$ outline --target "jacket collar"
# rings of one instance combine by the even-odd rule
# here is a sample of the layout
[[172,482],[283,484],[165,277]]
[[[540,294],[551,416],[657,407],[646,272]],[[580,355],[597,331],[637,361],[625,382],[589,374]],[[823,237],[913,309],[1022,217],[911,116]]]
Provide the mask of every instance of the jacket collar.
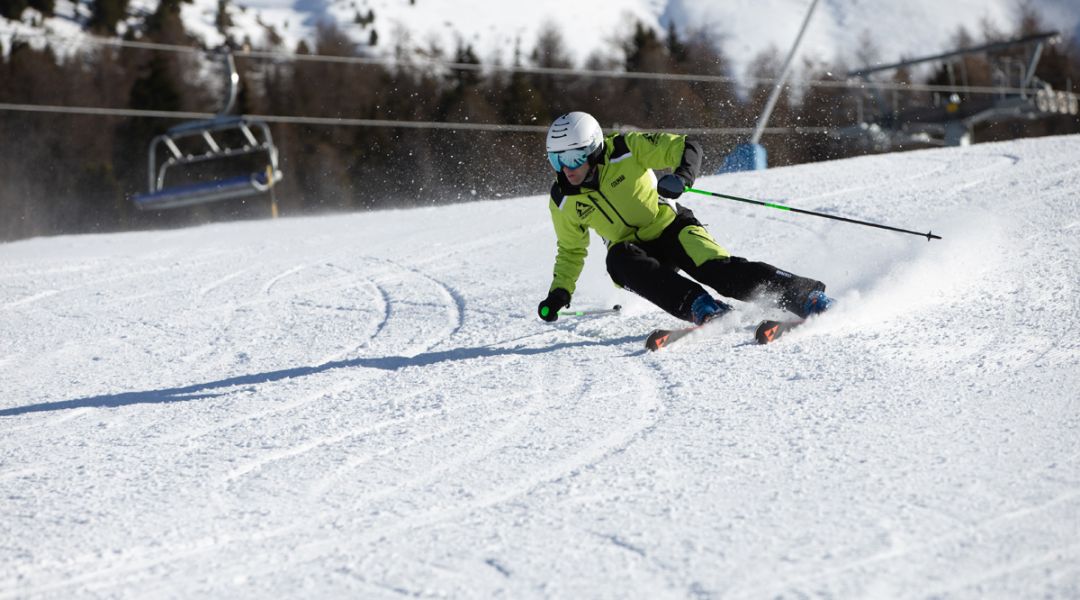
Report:
[[566,195],[574,195],[583,193],[581,189],[586,188],[590,190],[599,190],[600,186],[600,169],[606,162],[606,153],[600,157],[599,163],[593,166],[589,173],[580,186],[572,185],[561,170],[557,174],[557,180],[561,190]]
[[583,193],[581,189],[585,188],[596,191],[600,189],[600,170],[601,166],[606,165],[609,152],[609,139],[605,139],[604,144],[601,146],[597,162],[580,186],[573,186],[567,179],[561,170],[557,173],[557,180],[558,184],[565,195],[574,195]]

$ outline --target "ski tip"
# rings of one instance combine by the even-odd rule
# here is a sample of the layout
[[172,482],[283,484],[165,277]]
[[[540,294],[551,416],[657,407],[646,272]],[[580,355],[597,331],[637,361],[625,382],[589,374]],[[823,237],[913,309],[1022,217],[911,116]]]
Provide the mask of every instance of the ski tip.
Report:
[[779,331],[781,323],[777,321],[767,320],[763,320],[758,326],[755,332],[755,339],[758,344],[766,344],[771,342],[776,338]]
[[653,352],[660,350],[666,346],[671,332],[667,330],[655,330],[647,337],[645,344],[646,349]]
[[758,326],[755,332],[755,340],[760,344],[767,344],[774,341],[792,329],[806,322],[801,318],[800,320],[783,321],[767,320],[762,321]]

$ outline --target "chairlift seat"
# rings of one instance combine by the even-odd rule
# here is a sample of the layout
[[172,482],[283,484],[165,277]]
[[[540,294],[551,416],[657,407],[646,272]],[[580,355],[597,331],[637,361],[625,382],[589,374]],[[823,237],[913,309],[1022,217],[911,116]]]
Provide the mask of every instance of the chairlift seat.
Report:
[[213,118],[182,123],[174,126],[167,130],[167,135],[174,136],[179,136],[192,133],[199,134],[203,131],[211,131],[235,128],[250,121],[248,118],[241,116],[229,116],[217,116]]
[[[145,210],[167,209],[254,195],[271,190],[282,174],[278,167],[278,151],[273,142],[270,130],[265,121],[253,117],[229,115],[235,105],[238,92],[239,79],[232,53],[225,48],[222,53],[225,62],[228,96],[224,107],[214,118],[188,122],[174,126],[152,140],[149,147],[148,172],[149,189],[147,193],[135,195],[132,199],[137,208]],[[220,167],[227,165],[231,172],[242,171],[238,175],[214,180],[166,185],[166,173],[174,167],[183,174],[180,180],[204,179],[215,170],[206,170],[206,163]],[[266,170],[245,175],[243,172],[263,165]],[[264,154],[265,162],[252,156]],[[276,215],[276,201],[273,206]]]
[[[132,199],[139,210],[158,210],[176,208],[217,201],[256,195],[267,191],[271,185],[265,172],[243,176],[238,176],[220,180],[175,186],[155,192],[137,195]],[[274,183],[282,179],[281,171],[274,171]]]
[[[278,167],[278,152],[266,123],[257,119],[241,116],[220,116],[212,119],[188,122],[172,127],[150,143],[148,173],[150,187],[148,191],[133,197],[134,204],[141,210],[159,210],[256,195],[267,191],[283,177]],[[203,163],[219,163],[242,156],[264,154],[272,180],[263,171],[197,183],[166,185],[166,173],[175,168],[190,175],[198,170]]]

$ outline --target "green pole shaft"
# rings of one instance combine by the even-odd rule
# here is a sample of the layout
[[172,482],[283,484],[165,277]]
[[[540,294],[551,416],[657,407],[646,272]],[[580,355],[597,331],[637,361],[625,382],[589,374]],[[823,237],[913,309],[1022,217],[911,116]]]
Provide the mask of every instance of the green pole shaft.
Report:
[[785,206],[751,199],[687,187],[686,191],[704,195],[722,198],[790,212],[815,216],[861,225],[926,237],[928,241],[935,239],[942,239],[941,236],[935,235],[930,232],[924,233],[843,217]]
[[606,314],[619,312],[622,309],[621,305],[616,305],[609,309],[600,309],[576,311],[561,311],[558,313],[560,317],[576,317],[596,315]]

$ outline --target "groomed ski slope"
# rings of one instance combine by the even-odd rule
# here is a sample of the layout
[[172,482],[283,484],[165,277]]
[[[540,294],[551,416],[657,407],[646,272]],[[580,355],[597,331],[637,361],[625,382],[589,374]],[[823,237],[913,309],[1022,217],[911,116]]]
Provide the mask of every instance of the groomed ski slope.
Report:
[[0,598],[387,598],[410,597],[600,598],[943,597],[1080,597],[1080,137],[1072,136],[879,156],[701,179],[699,187],[943,235],[937,241],[697,196],[683,197],[729,251],[825,280],[841,307],[771,346],[753,346],[747,326],[772,313],[739,303],[739,319],[662,353],[645,354],[641,343],[651,328],[678,322],[609,283],[598,239],[574,299],[575,310],[624,305],[624,315],[539,322],[534,313],[549,284],[554,245],[544,196],[425,209],[215,225],[176,231],[35,239],[0,247]]

